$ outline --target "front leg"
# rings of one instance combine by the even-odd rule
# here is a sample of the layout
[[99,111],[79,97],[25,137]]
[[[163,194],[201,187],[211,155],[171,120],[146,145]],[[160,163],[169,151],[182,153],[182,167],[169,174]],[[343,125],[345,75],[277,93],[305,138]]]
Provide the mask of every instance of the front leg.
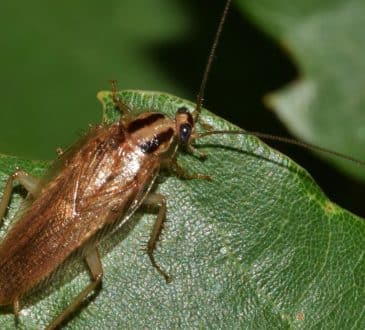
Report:
[[211,176],[197,173],[198,174],[191,174],[187,173],[185,169],[179,165],[179,164],[175,158],[172,158],[163,164],[163,167],[168,169],[169,171],[174,173],[177,177],[186,180],[199,179],[211,181],[212,180]]
[[116,84],[117,84],[116,80],[111,80],[112,88],[112,100],[116,108],[119,111],[121,115],[121,119],[125,127],[126,125],[127,127],[127,123],[131,121],[133,117],[132,116],[132,109],[120,99],[117,95],[117,89]]

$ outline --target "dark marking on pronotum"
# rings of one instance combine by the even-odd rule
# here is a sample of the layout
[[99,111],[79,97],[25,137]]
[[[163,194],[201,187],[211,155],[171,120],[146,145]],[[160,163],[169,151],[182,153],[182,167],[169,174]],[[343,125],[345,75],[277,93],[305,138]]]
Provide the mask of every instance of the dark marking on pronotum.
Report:
[[173,129],[169,127],[169,129],[163,132],[158,134],[152,138],[152,139],[143,143],[139,145],[141,149],[144,153],[151,153],[157,150],[161,144],[162,144],[170,140],[174,133]]
[[147,116],[144,118],[137,119],[131,122],[128,127],[128,133],[132,133],[142,128],[150,125],[156,121],[165,117],[163,114],[159,113],[152,113],[151,115]]

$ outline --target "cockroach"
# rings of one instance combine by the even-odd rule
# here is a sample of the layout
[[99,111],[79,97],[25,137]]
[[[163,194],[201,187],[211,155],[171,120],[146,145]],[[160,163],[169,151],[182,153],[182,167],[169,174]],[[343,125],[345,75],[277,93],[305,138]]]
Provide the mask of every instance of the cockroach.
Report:
[[[145,112],[136,116],[130,108],[117,97],[115,81],[112,85],[112,96],[114,104],[121,111],[121,119],[115,123],[96,126],[70,150],[61,154],[59,161],[49,170],[52,174],[55,166],[59,170],[45,179],[40,180],[20,170],[15,171],[8,179],[0,204],[0,218],[4,216],[11,196],[14,181],[18,181],[29,193],[30,205],[20,212],[19,217],[0,244],[0,306],[11,305],[17,318],[21,307],[21,299],[40,283],[47,279],[76,251],[80,251],[91,273],[91,281],[69,305],[66,309],[49,324],[48,329],[53,329],[61,325],[74,312],[79,309],[86,297],[100,285],[103,275],[102,263],[99,256],[97,245],[100,239],[104,236],[106,227],[111,228],[127,223],[141,205],[157,206],[158,212],[146,249],[148,255],[154,269],[165,278],[166,282],[170,282],[170,275],[155,261],[154,252],[166,215],[166,201],[164,195],[150,191],[161,169],[166,168],[185,179],[204,179],[211,180],[209,176],[197,174],[193,175],[186,174],[176,161],[177,150],[181,148],[200,157],[205,157],[192,146],[194,141],[205,136],[216,134],[248,134],[268,139],[272,139],[326,152],[330,151],[316,146],[293,140],[256,132],[236,131],[217,131],[205,125],[207,131],[200,133],[195,131],[195,125],[199,120],[206,84],[218,43],[231,1],[227,0],[208,59],[201,83],[194,112],[190,112],[184,107],[178,108],[174,119],[157,112]],[[331,151],[332,154],[352,160],[354,159]]]

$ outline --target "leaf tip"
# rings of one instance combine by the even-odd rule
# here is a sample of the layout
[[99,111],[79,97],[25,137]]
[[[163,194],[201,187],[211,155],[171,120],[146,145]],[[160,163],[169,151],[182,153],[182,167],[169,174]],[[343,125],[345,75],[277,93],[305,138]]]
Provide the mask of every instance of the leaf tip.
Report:
[[109,91],[99,91],[96,96],[98,100],[103,104],[101,105],[105,105],[106,101],[107,98],[110,93]]

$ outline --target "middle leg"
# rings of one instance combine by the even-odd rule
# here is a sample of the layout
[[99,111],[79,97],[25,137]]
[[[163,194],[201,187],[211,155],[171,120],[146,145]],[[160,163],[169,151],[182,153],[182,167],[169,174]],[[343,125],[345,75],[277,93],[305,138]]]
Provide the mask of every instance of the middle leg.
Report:
[[147,246],[146,250],[151,262],[153,267],[164,277],[167,283],[171,282],[171,278],[157,263],[154,256],[154,252],[155,248],[160,236],[166,217],[166,201],[164,196],[160,194],[156,193],[151,193],[153,194],[148,195],[143,204],[148,207],[154,207],[158,208],[158,212],[157,217],[153,226]]

